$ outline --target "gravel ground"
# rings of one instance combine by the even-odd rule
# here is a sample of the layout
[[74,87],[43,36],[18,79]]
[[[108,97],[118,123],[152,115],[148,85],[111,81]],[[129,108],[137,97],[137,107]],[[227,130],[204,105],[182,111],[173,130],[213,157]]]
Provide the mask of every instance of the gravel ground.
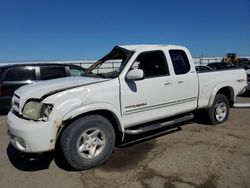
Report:
[[[20,153],[8,144],[8,138],[6,133],[5,116],[0,116],[0,188],[11,187],[25,188],[34,187],[58,187],[62,188],[67,187],[129,187],[133,188],[138,187],[195,188],[215,188],[219,187],[246,188],[250,187],[250,109],[231,109],[229,120],[223,124],[214,126],[197,123],[198,121],[190,122],[175,128],[162,130],[154,133],[151,139],[147,133],[144,138],[136,136],[128,140],[136,142],[132,143],[129,142],[125,145],[115,149],[109,160],[102,166],[86,171],[69,171],[59,156],[54,157],[54,153],[49,153],[38,155],[29,155]],[[238,98],[239,102],[250,102],[250,95]]]

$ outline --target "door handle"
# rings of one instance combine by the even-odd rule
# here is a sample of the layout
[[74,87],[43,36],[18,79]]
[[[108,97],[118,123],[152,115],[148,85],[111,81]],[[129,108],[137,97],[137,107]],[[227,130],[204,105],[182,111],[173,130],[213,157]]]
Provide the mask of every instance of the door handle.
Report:
[[178,84],[180,84],[184,83],[184,81],[178,81]]
[[165,82],[164,84],[165,86],[172,85],[172,83],[170,82]]
[[244,79],[239,79],[235,81],[239,82],[246,82],[246,80]]

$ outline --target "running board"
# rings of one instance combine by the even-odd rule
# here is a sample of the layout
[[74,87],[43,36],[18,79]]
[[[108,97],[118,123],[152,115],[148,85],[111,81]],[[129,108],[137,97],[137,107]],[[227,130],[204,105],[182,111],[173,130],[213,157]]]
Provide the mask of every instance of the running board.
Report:
[[250,103],[234,103],[233,107],[236,108],[250,108]]
[[146,126],[140,127],[139,127],[136,129],[127,129],[126,128],[125,133],[130,135],[134,135],[150,131],[165,127],[166,127],[183,122],[190,120],[194,118],[194,115],[193,114],[189,114],[182,117],[179,117],[165,122],[161,122]]

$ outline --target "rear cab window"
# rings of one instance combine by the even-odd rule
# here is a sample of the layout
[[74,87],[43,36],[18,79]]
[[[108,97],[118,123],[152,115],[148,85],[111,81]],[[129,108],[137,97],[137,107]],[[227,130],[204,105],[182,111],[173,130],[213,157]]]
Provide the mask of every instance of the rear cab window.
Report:
[[169,52],[172,62],[175,74],[178,75],[185,74],[189,72],[191,68],[188,58],[185,52],[186,51],[180,50],[169,50]]
[[67,76],[65,67],[63,66],[41,66],[40,69],[40,76],[41,80],[45,80],[58,78],[65,77]]

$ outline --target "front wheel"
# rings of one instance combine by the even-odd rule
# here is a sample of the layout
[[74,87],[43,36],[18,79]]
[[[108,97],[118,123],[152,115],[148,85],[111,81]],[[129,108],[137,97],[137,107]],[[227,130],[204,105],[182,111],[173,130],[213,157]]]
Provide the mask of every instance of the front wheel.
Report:
[[229,102],[226,96],[221,94],[217,94],[215,97],[213,104],[208,110],[208,117],[212,125],[213,124],[219,124],[225,122],[228,118],[230,109]]
[[115,140],[115,133],[112,125],[105,117],[98,115],[92,115],[83,117],[75,121],[65,128],[62,133],[60,139],[60,144],[62,152],[66,160],[70,166],[77,170],[83,170],[91,168],[100,165],[106,161],[111,154],[114,146]]

